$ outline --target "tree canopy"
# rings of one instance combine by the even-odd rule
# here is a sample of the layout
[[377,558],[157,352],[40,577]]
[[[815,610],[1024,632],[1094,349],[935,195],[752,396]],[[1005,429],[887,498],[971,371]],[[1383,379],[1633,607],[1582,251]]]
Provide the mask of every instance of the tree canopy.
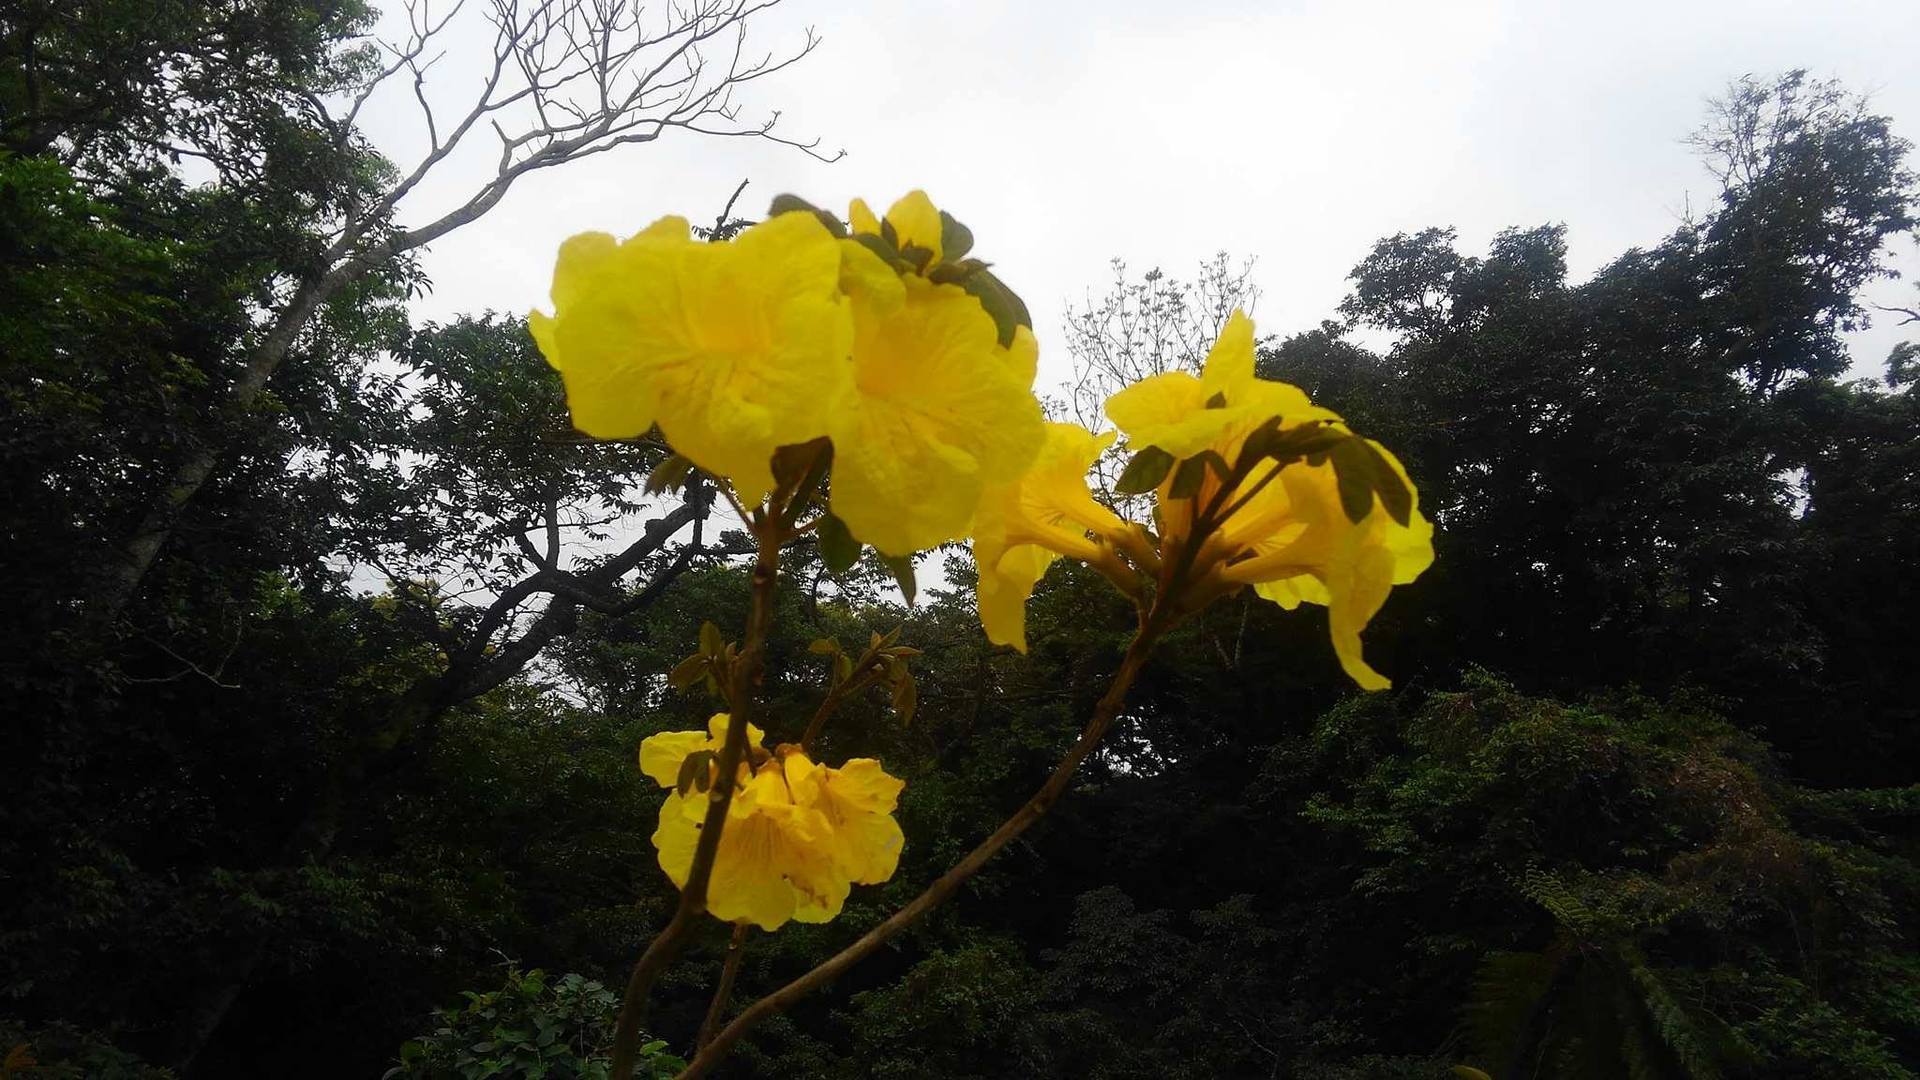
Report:
[[[1396,691],[1356,696],[1328,645],[1326,615],[1234,598],[1179,626],[1145,668],[1112,737],[1049,818],[890,949],[747,1038],[727,1076],[1443,1077],[1457,1064],[1497,1077],[1910,1077],[1920,1074],[1920,677],[1909,624],[1920,601],[1920,345],[1896,348],[1881,380],[1851,378],[1846,340],[1893,244],[1911,240],[1920,190],[1894,123],[1839,86],[1795,74],[1736,82],[1694,140],[1723,190],[1712,210],[1578,282],[1566,268],[1567,225],[1517,225],[1475,252],[1444,225],[1383,238],[1359,259],[1336,318],[1259,348],[1259,375],[1298,385],[1401,454],[1437,527],[1434,569],[1393,594],[1366,639]],[[2,1075],[340,1076],[595,1075],[605,1067],[611,991],[678,899],[649,845],[661,793],[633,761],[645,736],[704,726],[716,705],[699,681],[669,677],[713,623],[745,620],[748,544],[720,526],[708,481],[647,482],[669,453],[656,438],[592,441],[571,427],[562,386],[519,317],[487,312],[415,326],[406,303],[423,285],[397,211],[415,167],[378,156],[341,106],[408,60],[369,48],[359,4],[26,4],[0,18],[0,368],[8,614],[0,649],[0,1050]],[[884,559],[798,539],[767,638],[763,726],[790,739],[804,729],[837,644],[893,632],[916,650],[911,707],[877,688],[852,695],[822,749],[880,759],[902,779],[903,862],[892,882],[853,892],[839,921],[747,936],[739,1000],[782,984],[879,922],[1017,807],[1079,729],[1125,649],[1133,612],[1086,566],[1057,563],[1033,597],[1024,654],[991,646],[980,630],[973,563],[956,548],[911,608]],[[1090,304],[1074,324],[1087,372],[1193,368],[1248,282],[1223,256],[1189,293],[1157,273]],[[658,989],[647,1058],[668,1076],[691,1047],[729,941],[715,922]],[[599,128],[547,130],[543,168],[631,134],[616,112]],[[492,205],[530,157],[511,157],[467,211]]]

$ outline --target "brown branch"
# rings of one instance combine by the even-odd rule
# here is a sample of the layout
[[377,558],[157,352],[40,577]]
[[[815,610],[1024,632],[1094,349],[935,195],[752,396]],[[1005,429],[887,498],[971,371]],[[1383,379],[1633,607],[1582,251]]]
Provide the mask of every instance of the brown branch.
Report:
[[735,927],[731,937],[719,980],[696,1040],[696,1049],[709,1044],[718,1030],[734,985],[744,953],[744,946],[751,927],[748,923],[738,923]]
[[716,776],[708,795],[709,802],[689,872],[673,917],[638,960],[630,975],[617,1022],[612,1057],[611,1080],[631,1080],[640,1030],[653,984],[684,947],[706,912],[708,886],[737,781],[737,772],[747,752],[747,732],[764,663],[765,643],[772,620],[781,545],[785,539],[770,516],[760,519],[759,549],[752,577],[752,605],[739,659],[734,666],[729,695],[730,719],[725,740],[715,765]]
[[[799,744],[803,750],[810,750],[826,722],[842,703],[873,685],[884,671],[884,660],[876,657],[870,660],[864,657],[862,664],[864,670],[858,668],[846,679],[831,688],[817,707],[802,735]],[[868,656],[873,656],[870,650]]]
[[754,1002],[699,1051],[677,1080],[689,1080],[708,1075],[750,1028],[828,983],[906,929],[952,895],[1002,849],[1038,821],[1063,794],[1079,766],[1099,744],[1120,712],[1128,691],[1159,636],[1171,621],[1157,608],[1145,615],[1120,665],[1078,741],[1064,755],[1049,778],[1016,813],[910,903],[836,955],[776,991]]

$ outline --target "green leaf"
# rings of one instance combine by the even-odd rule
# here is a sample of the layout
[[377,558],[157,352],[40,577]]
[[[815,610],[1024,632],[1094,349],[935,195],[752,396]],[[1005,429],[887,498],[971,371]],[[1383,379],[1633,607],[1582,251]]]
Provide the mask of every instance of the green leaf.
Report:
[[1375,484],[1374,489],[1391,518],[1403,527],[1409,526],[1413,507],[1413,493],[1399,474],[1376,447],[1366,440],[1357,436],[1352,440],[1361,446],[1373,464]]
[[710,659],[705,653],[696,653],[680,661],[668,674],[668,683],[674,690],[685,690],[699,680],[709,671]]
[[768,213],[769,217],[796,210],[819,213],[820,209],[803,198],[790,193],[784,193],[774,197],[769,206]]
[[[1343,510],[1351,522],[1359,523],[1371,512],[1374,502],[1374,491],[1359,474],[1352,470],[1343,470],[1336,467],[1337,487]],[[1336,452],[1336,462],[1339,456]]]
[[889,556],[876,552],[883,563],[889,570],[901,589],[908,607],[914,606],[917,591],[913,556]]
[[949,213],[943,210],[940,214],[941,224],[941,243],[943,260],[949,262],[957,262],[966,256],[973,246],[974,238],[970,230]]
[[676,791],[684,798],[691,791],[706,792],[710,785],[712,764],[716,758],[716,754],[709,750],[699,750],[690,754],[682,762],[677,774]]
[[793,194],[781,194],[772,199],[768,212],[768,218],[787,212],[800,211],[811,213],[837,238],[846,238],[848,234],[846,227],[836,215],[815,206],[805,199]]
[[1181,462],[1174,474],[1174,479],[1169,491],[1169,498],[1190,499],[1198,495],[1207,470],[1207,463],[1203,457],[1194,457]]
[[723,655],[725,648],[725,639],[721,632],[712,621],[704,621],[699,633],[700,652],[706,656],[717,657]]
[[834,638],[815,638],[808,646],[810,652],[821,655],[833,655],[841,653],[841,647]]
[[1116,492],[1123,495],[1140,494],[1154,490],[1161,482],[1175,463],[1175,459],[1166,451],[1150,446],[1136,453],[1124,468],[1115,485]]
[[918,695],[916,682],[911,673],[905,673],[895,682],[892,697],[892,705],[902,724],[907,726],[911,723],[917,708]]
[[843,653],[835,655],[833,662],[832,680],[834,684],[844,683],[852,676],[853,670],[852,660]]
[[1385,458],[1367,441],[1356,436],[1348,436],[1330,448],[1328,456],[1336,472],[1343,508],[1350,520],[1358,523],[1371,511],[1376,493],[1391,517],[1402,526],[1409,525],[1412,506],[1412,493]]
[[848,530],[842,521],[829,512],[822,515],[818,529],[818,541],[823,562],[830,573],[838,575],[851,568],[858,558],[861,546]]
[[652,469],[649,473],[645,483],[645,489],[648,494],[657,494],[683,485],[694,468],[693,462],[677,453],[671,455]]
[[961,281],[962,288],[979,300],[983,308],[995,321],[999,344],[1004,347],[1010,345],[1017,327],[1032,327],[1031,315],[1020,297],[986,269],[984,263],[978,263],[977,267]]
[[923,272],[934,260],[934,253],[932,249],[913,244],[909,244],[900,251],[902,255],[915,271]]

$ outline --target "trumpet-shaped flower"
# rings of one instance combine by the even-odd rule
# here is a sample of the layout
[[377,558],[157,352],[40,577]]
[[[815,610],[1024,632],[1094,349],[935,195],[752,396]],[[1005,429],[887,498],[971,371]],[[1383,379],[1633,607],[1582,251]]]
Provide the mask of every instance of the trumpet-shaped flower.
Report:
[[795,746],[779,747],[786,778],[798,803],[820,811],[828,823],[829,851],[836,865],[855,884],[876,884],[890,879],[895,872],[904,842],[904,833],[892,815],[904,782],[886,773],[877,759],[856,758],[837,768],[817,764]]
[[888,555],[905,555],[966,535],[986,484],[993,478],[1019,474],[1032,459],[1044,438],[1041,410],[1031,391],[1038,349],[1031,332],[1021,327],[1007,348],[999,345],[995,323],[976,298],[955,285],[935,284],[917,276],[898,277],[870,252],[851,240],[843,244],[853,314],[853,383],[831,412],[828,431],[834,447],[831,508],[855,536]]
[[974,523],[973,551],[979,575],[977,605],[989,641],[1026,651],[1025,603],[1048,566],[1061,555],[1090,562],[1102,557],[1098,537],[1118,536],[1128,527],[1113,511],[1093,499],[1085,480],[1089,470],[1115,436],[1111,431],[1097,436],[1074,424],[1047,423],[1045,443],[1033,463],[1023,474],[989,484]]
[[[853,883],[876,883],[892,877],[904,837],[892,815],[902,784],[872,759],[855,759],[837,769],[816,764],[795,746],[764,749],[758,729],[749,727],[749,758],[739,765],[738,783],[716,853],[707,896],[708,911],[726,921],[752,923],[770,931],[790,920],[824,923],[838,915]],[[689,756],[702,751],[717,753],[724,742],[727,714],[716,714],[707,732],[666,732],[645,739],[640,750],[641,769],[663,786],[676,788],[663,802],[653,839],[660,865],[677,886],[685,887],[704,825],[708,799],[678,790],[681,769]]]
[[[1331,637],[1342,667],[1362,688],[1381,689],[1391,684],[1363,659],[1360,634],[1395,585],[1413,581],[1432,561],[1432,527],[1418,512],[1417,493],[1399,462],[1386,449],[1347,430],[1336,413],[1313,405],[1299,388],[1255,376],[1253,323],[1237,310],[1230,318],[1198,378],[1181,371],[1152,377],[1114,394],[1106,410],[1134,448],[1156,447],[1176,459],[1211,458],[1178,497],[1173,492],[1182,470],[1171,470],[1158,491],[1161,536],[1174,544],[1185,543],[1197,526],[1209,529],[1196,554],[1195,575],[1217,572],[1223,586],[1253,584],[1260,595],[1290,609],[1304,601],[1328,606]],[[1241,458],[1256,438],[1267,448],[1290,445],[1294,451]],[[1397,509],[1386,500],[1393,491]]]
[[562,245],[553,283],[554,315],[532,313],[529,326],[548,361],[562,376],[576,427],[597,438],[636,438],[657,423],[674,449],[704,469],[731,479],[744,500],[756,503],[772,485],[770,460],[775,447],[809,441],[827,432],[822,400],[834,400],[848,380],[852,322],[840,288],[840,245],[815,216],[790,211],[746,230],[728,244],[694,241],[683,218],[666,217],[623,243],[601,232],[577,235]]

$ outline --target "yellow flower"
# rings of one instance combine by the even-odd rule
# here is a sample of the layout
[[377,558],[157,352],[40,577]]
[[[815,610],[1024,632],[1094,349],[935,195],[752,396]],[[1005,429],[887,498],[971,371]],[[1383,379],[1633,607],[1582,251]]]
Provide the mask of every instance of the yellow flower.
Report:
[[977,605],[989,641],[1026,651],[1025,603],[1048,566],[1062,555],[1092,563],[1103,555],[1097,538],[1121,535],[1128,527],[1115,513],[1093,499],[1085,480],[1089,469],[1115,437],[1112,432],[1097,436],[1074,424],[1047,423],[1045,443],[1030,468],[1012,479],[989,484],[975,520],[973,551],[979,575]]
[[829,849],[836,866],[855,884],[875,884],[891,879],[904,844],[904,834],[892,815],[904,782],[886,773],[877,759],[856,758],[837,768],[818,765],[796,747],[782,745],[777,752],[783,761],[785,775],[797,802],[821,812],[829,825]]
[[828,424],[834,452],[830,507],[854,536],[889,555],[905,555],[966,535],[988,480],[1023,471],[1043,442],[1042,415],[1030,388],[1037,363],[1037,342],[1025,327],[1018,328],[1009,347],[999,346],[995,324],[976,298],[955,285],[935,284],[914,274],[901,279],[856,241],[841,245],[848,267],[843,274],[853,305],[853,376],[850,388],[833,407]]
[[[817,765],[796,747],[783,745],[766,751],[759,729],[749,726],[750,759],[741,763],[736,790],[716,854],[708,891],[708,910],[720,919],[774,929],[788,921],[825,922],[839,915],[852,883],[877,883],[893,876],[904,838],[892,814],[903,782],[886,774],[877,761],[857,758],[838,769]],[[675,789],[663,802],[653,839],[660,865],[677,886],[685,887],[709,802],[694,789],[684,796]],[[698,751],[720,751],[729,716],[717,713],[706,732],[666,732],[647,738],[640,749],[641,769],[664,787],[675,788],[686,757]]]
[[[1328,607],[1331,640],[1344,671],[1365,690],[1386,689],[1391,682],[1370,667],[1363,658],[1360,633],[1385,601],[1393,585],[1410,583],[1433,562],[1432,525],[1419,514],[1416,499],[1407,524],[1399,524],[1378,504],[1357,524],[1344,511],[1333,466],[1298,463],[1281,468],[1279,476],[1228,520],[1222,534],[1229,538],[1229,550],[1243,556],[1223,569],[1226,582],[1253,584],[1260,595],[1291,610],[1304,601]],[[1414,490],[1398,460],[1370,439],[1369,446]]]
[[[849,223],[853,233],[881,236],[923,269],[940,263],[945,255],[943,248],[943,219],[941,213],[923,190],[916,189],[892,203],[883,219],[877,219],[863,199],[853,199],[849,209]],[[908,249],[916,249],[930,253],[924,262],[913,257],[918,253]]]
[[[1395,585],[1413,581],[1432,561],[1432,526],[1418,512],[1417,493],[1399,462],[1381,445],[1352,434],[1334,412],[1313,405],[1300,389],[1254,375],[1254,337],[1252,322],[1235,310],[1197,378],[1181,371],[1152,377],[1114,394],[1106,411],[1136,450],[1154,446],[1182,462],[1209,453],[1216,456],[1182,498],[1172,494],[1180,469],[1170,469],[1157,494],[1162,543],[1184,544],[1198,526],[1210,529],[1195,557],[1195,576],[1216,573],[1222,586],[1254,585],[1259,594],[1291,610],[1303,601],[1328,606],[1332,641],[1344,671],[1365,689],[1382,689],[1391,684],[1364,662],[1359,635]],[[1266,457],[1230,478],[1251,437],[1315,449],[1315,453],[1287,455],[1285,465]],[[1376,493],[1382,485],[1405,493],[1403,522]],[[1225,516],[1201,521],[1209,512]]]
[[840,288],[840,245],[815,216],[790,211],[746,230],[730,243],[695,242],[684,218],[666,217],[623,243],[601,233],[580,234],[563,244],[555,271],[552,316],[533,312],[529,326],[548,361],[561,373],[576,427],[597,438],[640,437],[656,422],[674,449],[704,469],[731,479],[745,502],[757,502],[772,485],[770,458],[776,446],[802,443],[827,433],[823,402],[837,398],[848,381],[852,322]]

